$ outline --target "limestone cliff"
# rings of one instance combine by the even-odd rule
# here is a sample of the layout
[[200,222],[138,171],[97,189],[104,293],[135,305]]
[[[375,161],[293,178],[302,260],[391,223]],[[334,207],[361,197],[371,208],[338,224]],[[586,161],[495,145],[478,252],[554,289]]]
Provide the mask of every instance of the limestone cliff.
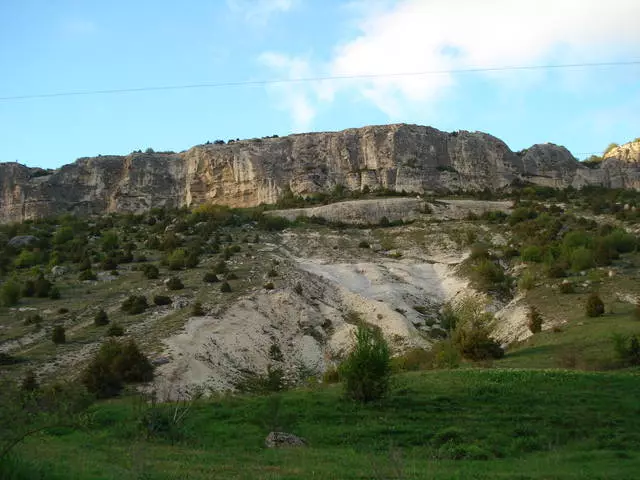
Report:
[[29,168],[16,163],[0,163],[0,221],[17,221],[61,212],[96,213],[119,211],[137,212],[153,207],[194,205],[207,202],[243,207],[275,202],[286,188],[299,195],[328,192],[340,184],[351,190],[386,188],[392,190],[420,193],[435,191],[496,189],[507,187],[517,180],[556,187],[595,185],[626,188],[640,188],[640,164],[613,157],[606,159],[598,169],[585,168],[565,148],[550,144],[536,145],[523,152],[514,153],[500,140],[488,134],[464,131],[448,133],[424,126],[399,124],[351,129],[338,132],[298,134],[285,137],[245,140],[222,145],[200,145],[178,154],[152,153],[135,153],[125,156],[105,156],[82,159],[53,171]]

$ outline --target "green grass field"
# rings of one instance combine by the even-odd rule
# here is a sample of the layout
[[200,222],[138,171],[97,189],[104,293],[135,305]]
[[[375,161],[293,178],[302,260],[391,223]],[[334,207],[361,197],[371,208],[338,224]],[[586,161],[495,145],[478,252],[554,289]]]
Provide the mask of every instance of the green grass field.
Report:
[[[140,402],[124,399],[96,404],[90,411],[90,429],[76,431],[59,429],[35,435],[16,450],[24,464],[14,468],[24,473],[10,478],[75,479],[151,479],[274,478],[291,479],[318,478],[328,479],[425,478],[452,479],[472,478],[545,479],[566,478],[585,479],[636,478],[640,467],[640,377],[637,372],[609,373],[507,369],[471,369],[452,371],[422,372],[397,375],[391,395],[380,403],[360,406],[342,399],[340,385],[292,391],[273,396],[231,397],[195,402],[178,434],[147,437],[140,421],[145,408]],[[293,432],[309,440],[308,448],[270,451],[262,446],[266,434],[275,428]]]

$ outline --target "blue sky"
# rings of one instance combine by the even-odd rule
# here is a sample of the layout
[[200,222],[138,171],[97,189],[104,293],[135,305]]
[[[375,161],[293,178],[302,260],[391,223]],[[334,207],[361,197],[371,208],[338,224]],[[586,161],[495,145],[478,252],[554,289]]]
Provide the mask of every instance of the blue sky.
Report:
[[[0,97],[63,92],[224,82],[452,70],[481,67],[640,60],[640,3],[636,0],[521,0],[353,0],[186,0],[182,2],[153,0],[95,2],[91,0],[1,0],[0,5]],[[17,161],[32,166],[56,167],[82,156],[128,153],[136,149],[179,150],[210,140],[332,130],[375,124],[407,122],[428,125],[444,130],[482,130],[503,139],[514,151],[543,141],[566,145],[575,155],[603,150],[609,142],[624,142],[640,136],[640,65],[575,69],[444,74],[211,88],[0,101],[0,161]]]

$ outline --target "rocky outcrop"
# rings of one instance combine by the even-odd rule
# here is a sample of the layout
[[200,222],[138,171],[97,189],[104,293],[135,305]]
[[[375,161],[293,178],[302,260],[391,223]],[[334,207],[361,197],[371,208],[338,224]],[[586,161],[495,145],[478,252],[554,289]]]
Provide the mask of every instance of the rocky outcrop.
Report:
[[617,159],[623,162],[636,164],[640,163],[640,138],[633,141],[610,149],[603,155],[604,159]]
[[536,145],[525,151],[514,153],[500,140],[488,134],[466,131],[447,133],[429,127],[399,124],[351,129],[338,132],[301,134],[278,138],[244,140],[222,145],[200,145],[180,153],[135,153],[125,156],[105,156],[81,159],[54,171],[30,168],[16,163],[0,163],[0,221],[18,221],[53,214],[68,212],[84,214],[120,211],[137,212],[156,207],[178,207],[210,202],[237,207],[245,207],[274,202],[287,190],[299,196],[331,191],[340,185],[350,190],[383,189],[420,193],[505,188],[517,180],[556,187],[595,185],[626,188],[640,188],[640,164],[613,157],[606,159],[598,169],[585,168],[565,148],[550,144]]

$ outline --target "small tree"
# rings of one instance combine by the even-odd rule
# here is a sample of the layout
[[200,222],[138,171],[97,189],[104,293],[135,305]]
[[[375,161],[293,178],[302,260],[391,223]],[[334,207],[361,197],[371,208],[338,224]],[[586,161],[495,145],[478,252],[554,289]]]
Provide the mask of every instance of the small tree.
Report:
[[371,328],[361,324],[358,328],[355,335],[355,346],[340,367],[340,375],[344,382],[346,396],[356,401],[364,403],[380,399],[388,392],[391,372],[390,349],[380,330]]
[[598,317],[604,314],[605,310],[604,304],[603,302],[597,293],[593,292],[588,296],[586,304],[586,312],[587,316],[592,317]]
[[161,295],[156,295],[153,300],[155,305],[160,306],[169,305],[173,302],[169,296]]
[[65,329],[62,325],[58,325],[53,328],[52,333],[52,339],[53,343],[58,344],[62,344],[66,343],[66,334]]
[[203,281],[206,283],[214,283],[219,282],[219,280],[216,274],[212,272],[206,272],[204,276],[203,277]]
[[170,290],[180,290],[184,288],[184,284],[182,282],[178,277],[171,277],[166,283],[167,288]]
[[147,279],[157,279],[159,276],[159,270],[156,265],[150,264],[145,264],[142,269],[144,274],[145,275]]
[[107,336],[112,337],[119,337],[124,335],[124,328],[120,325],[119,324],[114,322],[110,326],[107,331]]
[[17,304],[20,298],[20,286],[15,280],[11,279],[2,284],[0,288],[0,299],[3,306],[13,306]]
[[527,322],[529,330],[534,334],[541,332],[542,328],[543,320],[542,316],[538,310],[535,306],[530,306],[528,311],[527,318]]
[[195,316],[202,316],[206,315],[204,310],[201,302],[195,302],[193,306],[192,311],[192,315]]
[[140,350],[136,343],[132,340],[126,343],[122,343],[112,339],[105,342],[84,371],[81,378],[82,382],[89,392],[93,393],[100,398],[107,398],[117,395],[122,389],[125,382],[131,383],[148,381],[153,378],[153,367],[147,358]]
[[101,308],[96,314],[94,318],[94,324],[97,326],[103,326],[108,324],[109,322],[108,316],[104,309]]
[[122,303],[121,308],[124,312],[134,315],[139,314],[145,311],[148,307],[148,303],[146,297],[133,295],[129,297]]

